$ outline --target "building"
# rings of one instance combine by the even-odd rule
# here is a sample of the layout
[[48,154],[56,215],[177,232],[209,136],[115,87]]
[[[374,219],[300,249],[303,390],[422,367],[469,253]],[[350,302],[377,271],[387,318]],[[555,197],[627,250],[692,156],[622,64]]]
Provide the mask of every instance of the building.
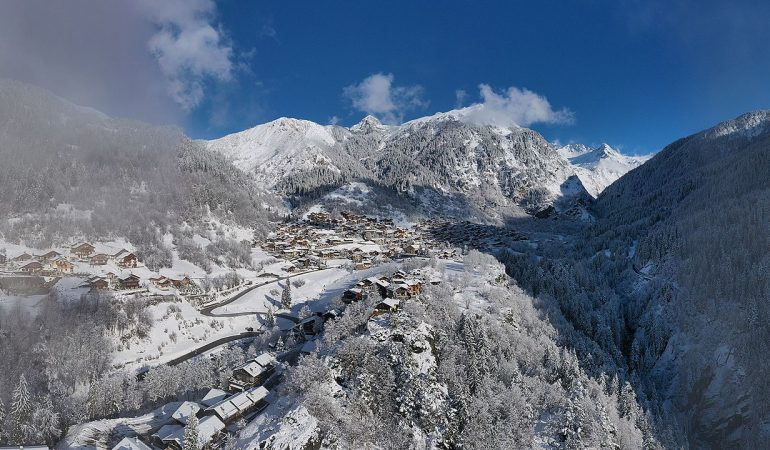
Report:
[[21,272],[28,273],[38,273],[42,272],[43,268],[43,266],[40,262],[36,261],[30,261],[19,268],[20,273]]
[[54,260],[62,256],[61,254],[54,250],[52,250],[48,252],[37,257],[38,261],[45,263],[46,262]]
[[70,261],[63,257],[59,257],[54,260],[49,262],[50,268],[62,274],[69,274],[73,273],[74,269],[74,264],[70,262]]
[[276,370],[277,362],[271,354],[267,353],[263,354],[247,362],[234,370],[229,382],[230,389],[236,391],[242,391],[250,387],[262,385]]
[[71,253],[80,259],[87,259],[95,251],[95,247],[89,243],[83,242],[76,245],[71,248]]
[[387,313],[392,313],[397,312],[400,302],[399,300],[391,298],[387,298],[389,299],[385,299],[376,305],[373,315],[377,315]]
[[149,446],[135,437],[124,437],[118,444],[113,447],[112,450],[154,450]]
[[98,253],[91,256],[90,255],[89,264],[92,266],[96,266],[105,265],[107,264],[109,260],[109,256],[105,254],[101,253]]
[[140,286],[140,278],[133,274],[131,274],[124,278],[118,278],[118,284],[121,289],[138,289]]
[[138,263],[138,259],[136,255],[126,250],[121,250],[113,256],[118,266],[122,268],[133,268],[137,267]]
[[215,416],[225,424],[231,423],[240,418],[253,413],[262,411],[268,404],[266,398],[269,393],[264,387],[258,386],[236,394],[205,410],[206,412]]

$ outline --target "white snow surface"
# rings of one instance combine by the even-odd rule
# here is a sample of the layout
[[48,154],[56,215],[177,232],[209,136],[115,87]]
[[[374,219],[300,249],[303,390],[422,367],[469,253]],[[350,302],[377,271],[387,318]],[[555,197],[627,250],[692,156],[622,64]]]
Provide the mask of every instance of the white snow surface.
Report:
[[595,148],[591,148],[581,144],[571,144],[557,148],[558,153],[563,157],[568,160],[588,193],[595,197],[599,195],[604,189],[629,171],[639,166],[648,160],[653,155],[635,156],[627,156],[614,149],[605,143]]

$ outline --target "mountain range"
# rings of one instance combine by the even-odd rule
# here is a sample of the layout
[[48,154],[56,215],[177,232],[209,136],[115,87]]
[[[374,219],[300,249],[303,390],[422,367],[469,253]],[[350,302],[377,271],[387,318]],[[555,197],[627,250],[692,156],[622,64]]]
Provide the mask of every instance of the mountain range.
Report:
[[[585,191],[594,197],[623,174],[644,162],[646,158],[624,156],[605,144],[595,149],[575,145],[559,147],[550,143],[537,132],[523,127],[504,127],[480,122],[466,108],[410,121],[398,126],[384,125],[376,117],[368,116],[352,127],[319,124],[304,120],[283,118],[207,142],[207,147],[230,158],[237,167],[250,174],[266,188],[274,188],[285,194],[306,193],[319,189],[339,186],[352,180],[370,180],[404,194],[420,203],[434,203],[436,198],[453,199],[461,198],[477,207],[474,211],[517,214],[537,211],[563,198]],[[567,182],[573,176],[578,176],[579,183]]]

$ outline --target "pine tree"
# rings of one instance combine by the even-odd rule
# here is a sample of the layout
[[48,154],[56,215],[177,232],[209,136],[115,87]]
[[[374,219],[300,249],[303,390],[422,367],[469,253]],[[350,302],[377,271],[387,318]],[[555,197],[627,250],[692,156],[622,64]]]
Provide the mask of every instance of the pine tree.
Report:
[[271,329],[275,327],[276,321],[273,308],[269,307],[266,313],[265,319],[265,323],[267,327],[267,328]]
[[3,402],[1,398],[0,399],[0,442],[3,442],[5,438],[5,426],[4,428],[6,414],[5,416],[5,407]]
[[187,423],[184,430],[184,435],[183,450],[200,450],[199,437],[198,424],[198,420],[196,414],[190,414],[187,420]]
[[23,373],[20,377],[19,382],[12,394],[12,401],[9,418],[10,420],[9,427],[10,433],[9,440],[17,444],[25,444],[29,437],[30,431],[30,424],[33,406],[27,382]]
[[290,309],[292,304],[291,291],[290,283],[288,278],[285,283],[281,298],[281,306],[286,309]]

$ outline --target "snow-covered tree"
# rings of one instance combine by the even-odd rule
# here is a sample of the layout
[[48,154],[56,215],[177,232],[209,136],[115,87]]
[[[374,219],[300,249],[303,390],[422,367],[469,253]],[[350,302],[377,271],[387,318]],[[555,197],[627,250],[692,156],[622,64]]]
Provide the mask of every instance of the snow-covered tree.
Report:
[[183,450],[200,450],[198,422],[197,416],[194,414],[190,414],[187,420],[187,423],[184,429],[184,433]]
[[288,279],[285,282],[283,290],[281,296],[281,304],[282,308],[286,309],[290,309],[292,304],[291,285]]
[[31,426],[32,415],[34,406],[29,389],[26,377],[22,374],[17,385],[12,394],[12,402],[8,416],[10,436],[9,441],[19,444],[25,444],[31,436],[32,431]]

